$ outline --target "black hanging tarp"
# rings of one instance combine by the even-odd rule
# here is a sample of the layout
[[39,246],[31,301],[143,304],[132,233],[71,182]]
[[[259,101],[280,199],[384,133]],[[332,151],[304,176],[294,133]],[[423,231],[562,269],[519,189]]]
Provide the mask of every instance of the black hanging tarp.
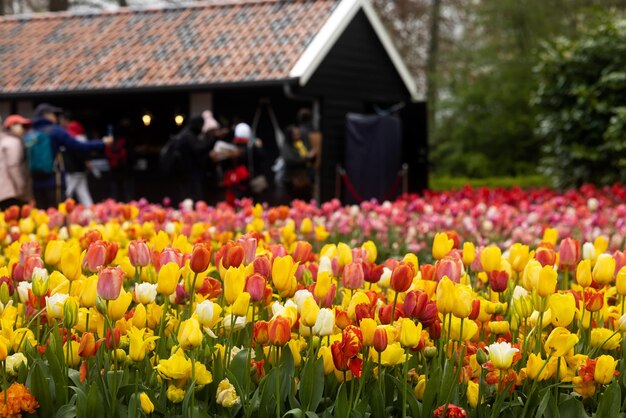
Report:
[[395,116],[348,114],[346,124],[346,142],[345,175],[342,186],[344,201],[348,203],[359,203],[360,199],[369,199],[374,198],[380,200],[396,198],[401,191],[398,174],[402,164],[402,127],[401,120]]

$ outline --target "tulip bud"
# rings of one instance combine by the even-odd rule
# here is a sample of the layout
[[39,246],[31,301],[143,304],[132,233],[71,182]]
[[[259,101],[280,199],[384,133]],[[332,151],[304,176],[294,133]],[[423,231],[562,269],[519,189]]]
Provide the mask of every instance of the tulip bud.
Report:
[[266,280],[260,273],[256,273],[246,279],[245,289],[250,295],[250,301],[254,303],[259,302],[263,299],[264,294],[266,285]]
[[64,308],[64,326],[67,328],[72,328],[78,321],[78,310],[79,306],[77,300],[71,297],[65,301]]
[[254,324],[253,335],[253,339],[256,344],[262,345],[266,344],[269,340],[268,327],[268,321],[256,321]]
[[32,281],[32,290],[34,295],[38,297],[44,296],[48,290],[49,282],[49,278],[47,270],[42,268],[36,268],[33,270]]
[[437,348],[433,346],[429,346],[424,348],[423,352],[426,358],[431,359],[437,357],[438,353]]
[[139,396],[140,404],[143,412],[147,415],[149,415],[154,412],[154,405],[147,394],[143,391]]
[[386,330],[382,327],[377,327],[374,333],[373,345],[375,349],[378,353],[382,353],[387,347],[388,343],[388,336]]
[[145,241],[131,241],[128,246],[128,254],[130,262],[133,267],[144,267],[149,265],[151,260],[149,248]]
[[358,262],[351,262],[344,267],[343,274],[343,284],[346,289],[358,289],[363,286],[364,277],[364,273],[362,263]]
[[7,283],[3,282],[0,286],[0,300],[4,306],[5,305],[7,304],[10,298],[9,291],[9,287]]
[[463,263],[466,267],[472,264],[475,258],[476,254],[476,250],[474,244],[470,242],[465,242],[463,245],[462,255],[462,259]]
[[259,274],[266,279],[270,278],[271,266],[269,259],[265,256],[258,256],[253,261],[253,266],[254,272]]
[[107,315],[108,313],[108,311],[105,300],[98,296],[96,299],[96,308],[98,312],[102,315]]
[[484,350],[480,348],[480,349],[477,350],[476,355],[476,360],[478,364],[482,366],[484,364],[489,360],[489,356],[486,354]]
[[312,252],[312,248],[311,244],[305,241],[298,241],[295,246],[292,256],[295,262],[298,262],[302,264],[309,261],[311,257]]
[[291,338],[289,321],[286,317],[278,316],[269,321],[268,326],[268,336],[270,344],[276,346],[284,346]]

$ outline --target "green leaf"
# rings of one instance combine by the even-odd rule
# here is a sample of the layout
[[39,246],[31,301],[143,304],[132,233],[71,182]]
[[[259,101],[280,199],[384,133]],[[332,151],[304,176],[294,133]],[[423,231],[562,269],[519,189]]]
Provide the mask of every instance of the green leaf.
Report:
[[[411,389],[410,385],[406,384],[406,399],[413,417],[420,415],[420,410],[417,399],[414,393]],[[400,408],[402,408],[401,404],[402,394],[405,389],[404,383],[395,377],[390,375],[388,377],[394,383],[398,390],[398,397],[397,401],[396,401]]]
[[572,397],[559,404],[559,414],[564,417],[571,418],[587,418],[588,416],[585,412],[584,407],[581,401],[577,399]]
[[334,411],[334,416],[339,417],[348,417],[349,405],[347,390],[347,382],[343,382],[339,390],[335,404]]
[[303,418],[305,415],[302,409],[296,408],[295,408],[286,412],[283,416],[283,418],[288,416],[292,416],[298,418]]
[[613,417],[618,415],[621,402],[621,393],[618,382],[614,382],[608,386],[604,392],[601,396],[596,414],[596,416],[601,417]]
[[244,387],[248,387],[247,384],[250,380],[250,365],[248,361],[248,353],[249,349],[245,349],[238,352],[231,362],[229,368],[236,380],[242,388]]
[[385,409],[382,394],[378,387],[374,387],[370,394],[370,400],[369,404],[371,408],[372,415],[378,417],[385,417]]
[[185,411],[189,411],[190,407],[190,403],[193,396],[195,396],[195,381],[196,380],[192,381],[189,387],[186,392],[185,396],[182,403],[182,410]]
[[316,411],[319,404],[322,399],[324,388],[323,359],[319,358],[314,361],[307,362],[304,368],[300,378],[299,396],[302,402],[303,408],[307,411]]
[[[552,395],[551,391],[549,389],[545,389],[545,392],[542,398],[537,411],[536,417],[543,417],[550,404],[551,399]],[[527,411],[530,412],[532,411]]]
[[30,391],[37,400],[40,406],[38,410],[40,417],[51,417],[54,410],[52,399],[51,380],[45,370],[42,362],[38,361],[33,364],[28,378],[30,382],[29,383]]
[[57,412],[54,416],[56,418],[73,418],[77,416],[76,411],[76,406],[74,405],[63,405]]
[[97,385],[91,385],[88,392],[87,397],[87,415],[84,417],[95,418],[99,418],[103,417],[103,405],[105,405],[105,401],[100,399],[100,396]]

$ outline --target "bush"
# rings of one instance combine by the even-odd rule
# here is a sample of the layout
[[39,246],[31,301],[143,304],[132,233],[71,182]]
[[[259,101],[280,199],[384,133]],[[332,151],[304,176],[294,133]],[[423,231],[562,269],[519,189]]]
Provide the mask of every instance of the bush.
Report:
[[516,186],[523,188],[523,189],[532,188],[544,187],[549,185],[549,179],[540,175],[533,175],[529,176],[507,177],[471,178],[464,177],[430,176],[429,189],[433,190],[442,191],[455,189],[459,189],[468,185],[474,187],[497,187],[510,188]]
[[626,20],[605,21],[595,27],[587,30],[576,40],[559,39],[545,49],[541,56],[540,63],[535,69],[539,82],[534,101],[539,106],[537,134],[544,140],[544,154],[539,171],[553,180],[555,186],[562,187],[578,186],[585,182],[605,184],[626,180],[626,104],[623,97],[626,92]]

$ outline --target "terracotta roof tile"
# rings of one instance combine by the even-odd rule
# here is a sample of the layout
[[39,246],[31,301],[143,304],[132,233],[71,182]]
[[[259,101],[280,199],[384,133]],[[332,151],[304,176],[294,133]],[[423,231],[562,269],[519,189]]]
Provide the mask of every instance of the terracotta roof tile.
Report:
[[188,7],[152,9],[125,9],[97,14],[48,13],[41,15],[6,17],[0,19],[0,94],[78,90],[91,90],[199,84],[203,85],[246,81],[287,80],[290,71],[314,36],[327,20],[337,4],[338,0],[215,0]]

